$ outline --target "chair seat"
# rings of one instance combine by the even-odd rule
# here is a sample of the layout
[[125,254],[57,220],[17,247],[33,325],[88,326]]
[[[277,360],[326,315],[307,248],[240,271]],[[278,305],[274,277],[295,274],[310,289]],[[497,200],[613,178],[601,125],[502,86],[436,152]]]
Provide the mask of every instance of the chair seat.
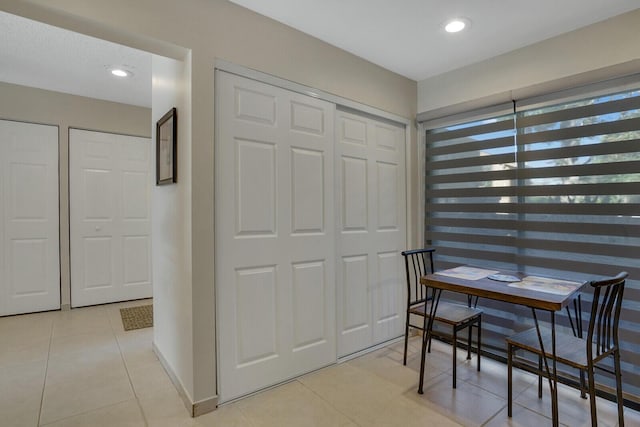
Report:
[[[586,351],[586,340],[570,334],[556,331],[556,350],[557,360],[562,363],[577,368],[586,369],[588,365],[588,361]],[[518,333],[506,339],[507,343],[537,354],[541,354],[539,339],[535,327],[528,330]],[[546,357],[552,357],[552,337],[550,328],[541,327],[540,330],[543,341]],[[597,355],[597,348],[593,344],[593,355]],[[595,358],[596,361],[604,357],[609,353],[605,353],[599,357]]]
[[[456,326],[466,323],[482,314],[482,310],[476,308],[472,308],[459,304],[452,303],[441,300],[438,304],[436,315],[434,319],[436,321],[451,325]],[[431,309],[431,301],[428,301],[426,305],[426,313],[424,303],[411,307],[409,312],[422,316],[428,316]]]
[[[513,416],[513,379],[512,370],[513,366],[538,375],[538,397],[542,399],[542,377],[550,378],[550,389],[557,405],[556,370],[555,362],[578,369],[580,376],[579,388],[583,397],[589,396],[590,415],[592,427],[596,427],[598,423],[596,396],[595,368],[598,367],[615,375],[615,385],[618,414],[618,426],[624,427],[624,406],[620,352],[618,345],[618,330],[625,284],[628,273],[623,271],[616,276],[588,282],[593,291],[589,321],[585,338],[579,338],[566,332],[558,331],[554,335],[549,327],[532,328],[514,335],[506,339],[507,347],[508,384],[507,411],[508,418]],[[538,355],[537,367],[534,361],[521,359],[514,362],[514,355],[519,349]],[[596,364],[608,356],[613,356],[613,370]],[[556,345],[554,357],[553,353],[552,340],[554,336]],[[553,364],[553,369],[549,369],[549,359]],[[588,381],[588,388],[585,382],[585,375]],[[557,411],[554,416],[557,425]],[[583,322],[579,316],[577,322]],[[576,305],[580,305],[579,297]],[[544,367],[541,359],[545,360]],[[544,353],[540,346],[544,347]],[[535,308],[533,312],[535,318]]]
[[[466,329],[466,340],[467,360],[471,359],[473,325],[477,334],[477,346],[475,350],[477,354],[477,370],[480,371],[481,361],[481,310],[458,304],[451,303],[440,300],[441,291],[428,286],[423,285],[420,281],[423,276],[434,272],[433,254],[436,249],[430,248],[402,251],[405,266],[407,293],[407,303],[406,308],[403,364],[406,365],[407,361],[408,338],[410,328],[415,328],[423,332],[421,371],[423,371],[425,362],[424,351],[431,352],[431,337],[437,337],[452,343],[452,387],[456,388],[458,333]],[[434,297],[439,301],[435,315],[432,319],[428,319],[432,306],[431,301]],[[422,383],[425,376],[421,376],[419,389],[422,393]],[[423,317],[413,324],[411,319],[415,320],[419,317]],[[438,324],[439,328],[434,328],[434,322]],[[428,335],[425,329],[430,329]]]

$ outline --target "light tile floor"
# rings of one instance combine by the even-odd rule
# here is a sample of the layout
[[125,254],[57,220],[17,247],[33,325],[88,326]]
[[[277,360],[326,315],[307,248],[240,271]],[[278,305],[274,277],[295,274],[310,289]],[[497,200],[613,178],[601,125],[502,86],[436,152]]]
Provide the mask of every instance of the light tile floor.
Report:
[[[408,365],[402,366],[402,341],[363,356],[312,373],[280,386],[222,406],[213,412],[192,420],[151,348],[153,333],[151,328],[124,332],[118,308],[144,303],[137,301],[71,310],[0,318],[0,427],[63,426],[223,426],[227,427],[294,426],[542,426],[551,424],[548,392],[540,402],[537,397],[535,376],[516,371],[514,417],[510,420],[506,414],[506,366],[483,357],[482,373],[475,371],[475,360],[467,361],[461,351],[458,367],[458,389],[451,389],[451,347],[436,341],[428,360],[424,395],[416,394],[419,366],[419,343],[416,337],[411,340]],[[588,401],[580,398],[576,390],[560,387],[560,422],[566,426],[590,426]],[[617,426],[616,406],[610,402],[598,400],[599,426]],[[626,426],[640,425],[640,413],[625,408]]]

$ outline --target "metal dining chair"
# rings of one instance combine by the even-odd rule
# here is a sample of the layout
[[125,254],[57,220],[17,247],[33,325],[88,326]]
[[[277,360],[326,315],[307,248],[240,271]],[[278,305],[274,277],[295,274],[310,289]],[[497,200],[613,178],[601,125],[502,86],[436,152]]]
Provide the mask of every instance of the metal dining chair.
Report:
[[[587,334],[584,338],[577,337],[570,333],[556,332],[556,342],[563,344],[556,348],[556,361],[560,363],[580,370],[581,377],[580,388],[584,392],[583,373],[587,374],[592,427],[597,425],[596,394],[594,368],[598,368],[614,374],[616,381],[616,394],[618,410],[618,426],[624,427],[623,403],[618,327],[627,272],[621,272],[615,277],[588,282],[593,289],[593,296]],[[507,338],[508,351],[508,416],[512,417],[512,366],[537,374],[539,378],[547,376],[547,371],[543,369],[541,362],[543,355],[540,349],[540,341],[536,329],[532,328]],[[551,348],[552,338],[550,329],[542,328],[540,332],[544,348],[544,355],[548,360],[552,360]],[[525,350],[538,356],[538,366],[522,361],[514,362],[514,353],[518,350]],[[596,364],[609,356],[613,356],[614,372]],[[541,389],[539,385],[539,397],[541,397]]]
[[[402,254],[405,260],[407,293],[403,364],[406,366],[409,328],[413,327],[422,331],[424,337],[425,332],[424,327],[431,311],[431,305],[434,290],[419,283],[420,277],[434,272],[433,254],[436,249],[430,248],[403,251]],[[453,388],[456,388],[457,342],[458,332],[468,327],[467,344],[467,359],[471,359],[472,339],[472,327],[477,326],[477,370],[480,371],[481,325],[481,316],[482,310],[476,308],[477,302],[477,297],[472,307],[470,298],[468,306],[440,300],[433,321],[438,323],[445,324],[451,327],[451,334],[442,333],[434,329],[431,335],[438,337],[451,340],[453,352]],[[412,314],[422,319],[422,323],[411,323]],[[428,346],[428,353],[432,349],[430,340]]]

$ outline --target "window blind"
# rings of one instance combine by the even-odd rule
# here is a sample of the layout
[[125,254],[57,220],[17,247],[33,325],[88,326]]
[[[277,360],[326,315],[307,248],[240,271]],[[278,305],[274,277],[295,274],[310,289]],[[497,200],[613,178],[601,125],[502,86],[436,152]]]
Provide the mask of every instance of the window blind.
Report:
[[[513,113],[438,127],[426,131],[426,154],[425,237],[427,245],[436,247],[437,270],[461,264],[522,271],[531,274],[586,280],[612,275],[624,270],[629,272],[620,327],[624,391],[640,402],[640,314],[640,89],[621,92],[565,102],[521,108],[515,103]],[[505,349],[504,337],[531,325],[531,312],[525,308],[481,299],[485,313],[483,317],[483,339],[493,351],[499,352]],[[582,295],[585,322],[590,308],[590,291]],[[568,325],[566,319],[559,318],[558,323]]]

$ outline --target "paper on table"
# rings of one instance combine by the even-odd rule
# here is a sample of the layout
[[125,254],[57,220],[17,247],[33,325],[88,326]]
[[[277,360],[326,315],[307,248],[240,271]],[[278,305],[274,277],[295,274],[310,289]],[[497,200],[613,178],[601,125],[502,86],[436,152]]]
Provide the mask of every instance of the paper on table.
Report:
[[514,283],[510,283],[508,286],[559,295],[568,295],[582,285],[582,283],[556,279],[534,276],[527,276],[522,279],[522,281]]
[[467,280],[478,280],[498,272],[494,270],[488,270],[472,267],[464,266],[460,266],[450,269],[436,272],[436,274],[451,277]]

